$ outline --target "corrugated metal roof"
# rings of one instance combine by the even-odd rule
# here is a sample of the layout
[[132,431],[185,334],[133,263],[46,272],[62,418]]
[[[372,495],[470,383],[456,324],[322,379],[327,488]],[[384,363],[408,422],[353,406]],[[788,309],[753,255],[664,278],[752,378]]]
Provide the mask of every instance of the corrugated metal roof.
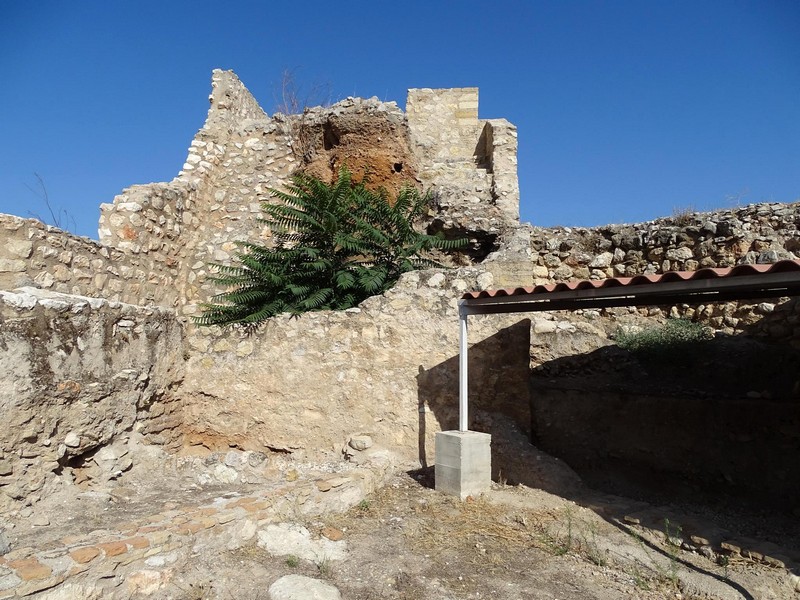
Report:
[[614,306],[689,303],[796,295],[800,294],[800,260],[784,260],[771,264],[740,265],[729,268],[707,268],[694,271],[675,271],[657,275],[644,275],[594,280],[579,280],[535,286],[468,292],[463,295],[461,303],[472,314],[499,312],[517,312]]

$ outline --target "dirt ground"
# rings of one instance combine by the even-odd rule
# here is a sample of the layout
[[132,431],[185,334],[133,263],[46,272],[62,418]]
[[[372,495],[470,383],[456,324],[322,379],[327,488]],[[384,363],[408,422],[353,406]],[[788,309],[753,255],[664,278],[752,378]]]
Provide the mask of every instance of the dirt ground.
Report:
[[642,516],[652,507],[597,493],[590,508],[541,490],[496,484],[487,495],[463,502],[433,491],[431,469],[401,474],[346,513],[303,524],[314,534],[347,541],[348,553],[346,560],[315,563],[288,557],[273,557],[255,544],[221,555],[196,557],[163,592],[169,597],[183,600],[218,599],[266,599],[269,585],[283,575],[294,573],[324,580],[336,586],[346,600],[546,599],[550,600],[638,598],[643,600],[704,598],[725,599],[797,599],[791,572],[737,556],[711,554],[707,557],[697,550],[686,550],[692,542],[675,521],[660,530],[644,525],[645,518],[617,523],[606,514],[637,506]]
[[[668,496],[664,487],[641,496],[632,493],[638,488],[620,476],[611,478],[611,489],[597,477],[581,479],[565,464],[533,447],[503,419],[484,417],[483,426],[506,432],[493,438],[493,454],[504,467],[494,474],[496,482],[486,494],[463,502],[434,490],[434,468],[393,468],[383,486],[366,496],[353,497],[348,512],[328,512],[322,517],[291,517],[316,539],[343,540],[347,548],[344,560],[304,560],[290,555],[274,556],[259,546],[255,527],[245,539],[237,525],[206,542],[199,539],[143,562],[129,565],[125,573],[157,578],[158,587],[145,593],[119,582],[112,592],[100,591],[90,598],[181,600],[268,600],[268,588],[283,575],[297,574],[324,581],[336,587],[344,600],[447,600],[490,599],[594,600],[635,599],[800,600],[800,536],[796,517],[730,502],[711,504],[708,498]],[[82,492],[77,485],[43,500],[5,532],[13,547],[43,547],[67,535],[105,529],[182,505],[198,505],[218,499],[293,485],[316,485],[323,480],[347,475],[355,465],[342,460],[304,465],[291,458],[265,458],[260,464],[261,479],[248,483],[200,483],[203,473],[219,471],[226,456],[167,461],[157,451],[137,455],[138,465],[107,491]],[[66,583],[46,598],[59,600],[88,597]],[[42,517],[50,523],[44,528],[35,525]],[[103,584],[84,579],[77,584]]]

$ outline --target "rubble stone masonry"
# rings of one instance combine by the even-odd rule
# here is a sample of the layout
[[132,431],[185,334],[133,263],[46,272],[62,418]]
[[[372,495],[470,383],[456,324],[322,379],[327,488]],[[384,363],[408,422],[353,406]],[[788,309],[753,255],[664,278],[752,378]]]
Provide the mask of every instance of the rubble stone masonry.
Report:
[[[368,433],[412,459],[429,460],[433,433],[453,424],[457,402],[457,298],[467,289],[523,285],[585,277],[600,278],[795,258],[800,250],[800,204],[762,204],[705,214],[689,213],[641,224],[591,228],[540,228],[520,224],[516,161],[517,136],[515,127],[503,119],[479,120],[477,88],[410,90],[405,114],[394,103],[352,99],[305,114],[314,136],[352,114],[365,114],[404,140],[396,148],[410,148],[416,164],[396,167],[435,193],[427,224],[434,230],[469,236],[485,244],[468,268],[407,274],[396,288],[349,311],[274,318],[254,338],[232,331],[198,330],[188,318],[219,290],[212,280],[211,263],[231,264],[239,241],[269,243],[269,232],[258,220],[260,208],[306,159],[298,146],[298,116],[267,116],[232,71],[214,71],[208,119],[191,143],[184,167],[173,181],[130,187],[100,209],[99,242],[74,236],[34,220],[0,215],[0,289],[17,291],[2,294],[0,361],[7,365],[0,389],[0,418],[15,425],[0,442],[0,504],[41,494],[44,484],[69,475],[71,459],[104,447],[126,432],[140,432],[149,442],[174,447],[181,443],[215,449],[235,444],[242,449],[313,454],[334,451],[349,434]],[[520,424],[526,423],[529,350],[535,361],[608,343],[604,314],[584,316],[537,314],[533,321],[518,317],[476,318],[470,335],[475,365],[470,367],[480,408],[507,412]],[[674,307],[674,313],[695,317],[729,333],[753,328],[775,305]],[[765,333],[796,342],[800,328],[794,315],[779,332],[773,320]],[[668,309],[650,309],[645,315],[664,317]],[[318,139],[320,149],[336,141]]]

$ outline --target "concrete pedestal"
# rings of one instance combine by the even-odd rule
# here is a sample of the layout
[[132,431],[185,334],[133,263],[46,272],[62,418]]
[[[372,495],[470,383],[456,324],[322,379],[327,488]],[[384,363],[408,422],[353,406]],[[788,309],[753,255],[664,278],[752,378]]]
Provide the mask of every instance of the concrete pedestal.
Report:
[[435,490],[458,496],[463,500],[468,496],[475,496],[489,490],[491,483],[491,436],[485,433],[470,431],[443,431],[435,434]]

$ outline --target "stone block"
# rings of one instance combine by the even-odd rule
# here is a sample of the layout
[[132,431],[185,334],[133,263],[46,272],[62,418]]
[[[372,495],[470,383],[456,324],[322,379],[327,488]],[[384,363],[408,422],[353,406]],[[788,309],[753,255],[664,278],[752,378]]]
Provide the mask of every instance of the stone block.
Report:
[[0,259],[0,272],[24,272],[26,268],[26,264],[24,260],[6,259]]
[[489,434],[471,431],[446,431],[435,434],[435,487],[437,491],[457,496],[462,500],[488,491],[491,483],[491,438]]
[[80,564],[89,562],[95,558],[100,554],[100,550],[98,548],[91,546],[87,546],[72,550],[69,554],[74,561]]

